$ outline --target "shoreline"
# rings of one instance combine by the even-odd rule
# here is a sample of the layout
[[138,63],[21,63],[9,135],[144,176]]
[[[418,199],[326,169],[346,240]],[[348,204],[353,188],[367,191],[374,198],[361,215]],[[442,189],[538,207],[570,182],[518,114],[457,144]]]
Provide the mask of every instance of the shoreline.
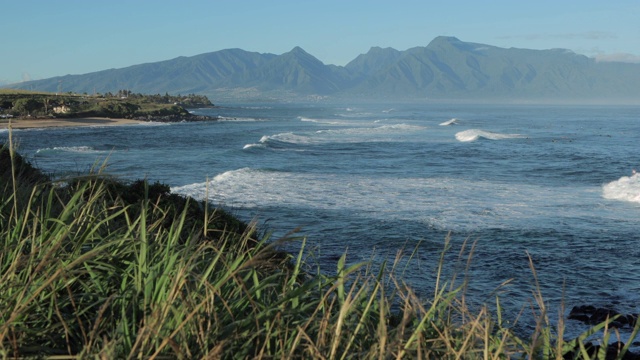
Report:
[[[142,124],[146,121],[118,118],[89,117],[84,117],[80,118],[65,118],[43,119],[11,119],[11,129],[30,129],[41,128],[64,127],[104,126],[125,125]],[[9,129],[9,120],[0,121],[0,129]]]

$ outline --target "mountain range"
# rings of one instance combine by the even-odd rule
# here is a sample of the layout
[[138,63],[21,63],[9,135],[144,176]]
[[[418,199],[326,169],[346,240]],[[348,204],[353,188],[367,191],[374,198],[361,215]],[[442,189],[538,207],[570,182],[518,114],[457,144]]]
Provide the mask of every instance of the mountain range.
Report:
[[601,62],[565,49],[537,50],[499,47],[462,41],[454,37],[439,36],[426,46],[400,51],[390,48],[373,47],[365,54],[361,54],[345,66],[326,65],[299,47],[280,55],[251,52],[239,49],[230,49],[186,57],[78,75],[68,75],[14,84],[7,87],[33,90],[75,92],[80,93],[115,92],[121,89],[150,94],[180,94],[195,93],[209,96],[214,102],[223,99],[245,100],[296,99],[446,100],[465,101],[530,102],[640,103],[640,64],[613,62]]

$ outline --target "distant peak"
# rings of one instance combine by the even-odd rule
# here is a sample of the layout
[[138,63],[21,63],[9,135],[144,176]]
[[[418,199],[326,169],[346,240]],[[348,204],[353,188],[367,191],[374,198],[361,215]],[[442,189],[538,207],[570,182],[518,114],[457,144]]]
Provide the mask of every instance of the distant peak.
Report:
[[434,41],[439,41],[456,42],[461,42],[461,40],[456,37],[452,36],[439,36],[435,38]]
[[289,52],[294,53],[307,54],[307,52],[299,46],[296,46]]
[[450,36],[437,36],[431,41],[429,45],[436,45],[444,43],[458,43],[462,42],[458,38]]
[[397,52],[397,50],[393,48],[389,47],[383,48],[378,46],[374,46],[370,48],[368,52],[370,54],[374,54],[388,52]]
[[462,41],[455,37],[445,36],[438,36],[431,41],[427,47],[432,50],[443,51],[451,51],[451,50],[467,52],[475,52],[479,50],[485,50],[490,49],[496,47],[493,46],[477,43],[468,42]]

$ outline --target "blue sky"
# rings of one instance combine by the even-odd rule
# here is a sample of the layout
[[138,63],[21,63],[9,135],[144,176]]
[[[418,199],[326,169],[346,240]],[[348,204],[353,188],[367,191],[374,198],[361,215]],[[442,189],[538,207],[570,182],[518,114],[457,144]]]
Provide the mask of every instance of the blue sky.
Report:
[[640,62],[640,0],[588,0],[488,1],[464,0],[431,1],[327,0],[322,1],[290,0],[219,0],[215,1],[113,0],[0,0],[0,84],[70,74],[80,74],[232,48],[265,53],[283,54],[298,45],[326,64],[344,65],[373,46],[390,47],[400,50],[426,45],[435,37],[441,35],[454,36],[463,41],[510,47],[537,49],[564,48],[592,57]]

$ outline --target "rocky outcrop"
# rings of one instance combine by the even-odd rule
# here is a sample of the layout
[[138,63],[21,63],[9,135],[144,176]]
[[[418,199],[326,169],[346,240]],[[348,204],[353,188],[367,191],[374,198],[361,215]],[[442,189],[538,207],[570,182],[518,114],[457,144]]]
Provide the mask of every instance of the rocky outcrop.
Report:
[[621,328],[628,327],[632,328],[635,326],[638,319],[638,314],[622,314],[612,309],[606,308],[600,308],[590,305],[583,305],[579,306],[574,306],[568,315],[568,319],[577,320],[589,325],[594,325],[617,316],[617,318],[609,324],[609,327]]

